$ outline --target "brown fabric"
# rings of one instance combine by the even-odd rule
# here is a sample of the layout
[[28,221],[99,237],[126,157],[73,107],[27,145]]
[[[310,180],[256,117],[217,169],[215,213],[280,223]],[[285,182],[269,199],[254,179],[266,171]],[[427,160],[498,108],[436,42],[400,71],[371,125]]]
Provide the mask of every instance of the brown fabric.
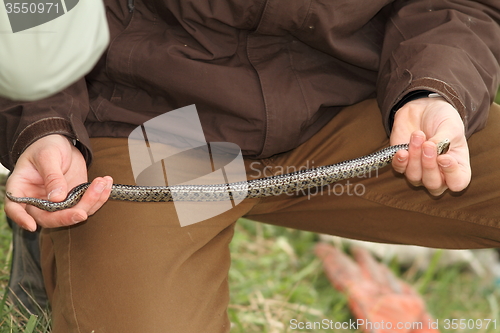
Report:
[[129,13],[126,0],[105,0],[111,36],[110,48],[91,74],[66,90],[40,102],[25,103],[0,100],[0,162],[11,169],[23,145],[51,132],[51,125],[41,129],[30,138],[20,138],[20,134],[30,123],[49,118],[62,118],[72,123],[73,134],[82,144],[81,149],[90,161],[89,137],[126,137],[131,129],[151,118],[189,104],[197,105],[208,141],[225,141],[237,143],[246,155],[263,158],[294,148],[317,132],[343,107],[377,95],[386,128],[390,110],[407,92],[424,89],[440,93],[457,108],[464,120],[469,135],[483,126],[499,81],[500,35],[500,3],[496,0],[469,1],[465,0],[373,0],[368,2],[361,0],[218,0],[212,1],[180,0],[135,0],[135,11]]
[[[131,203],[110,201],[86,222],[73,227],[44,230],[42,236],[42,263],[45,280],[53,311],[53,333],[84,332],[146,332],[150,333],[177,332],[229,332],[230,325],[226,312],[229,299],[227,275],[230,263],[228,244],[232,238],[234,222],[240,216],[277,225],[374,241],[422,245],[444,248],[500,247],[500,160],[500,138],[497,133],[500,126],[500,107],[496,105],[491,108],[487,127],[470,138],[473,174],[472,184],[462,193],[451,195],[447,193],[438,199],[430,198],[425,190],[412,188],[389,167],[368,178],[353,179],[320,190],[299,195],[247,200],[219,216],[190,226],[180,227],[172,203]],[[334,163],[372,152],[388,144],[384,127],[371,125],[382,120],[374,99],[347,108],[308,141],[294,150],[269,159],[246,161],[249,179],[308,167]],[[97,138],[92,140],[96,160],[90,171],[90,178],[110,174],[117,182],[132,183],[126,139]]]
[[61,92],[40,101],[24,103],[10,101],[0,98],[0,162],[8,168],[12,169],[20,154],[32,143],[38,139],[50,134],[63,134],[77,141],[86,160],[90,163],[91,159],[90,150],[83,148],[91,146],[84,122],[88,114],[89,104],[85,82],[82,80]]

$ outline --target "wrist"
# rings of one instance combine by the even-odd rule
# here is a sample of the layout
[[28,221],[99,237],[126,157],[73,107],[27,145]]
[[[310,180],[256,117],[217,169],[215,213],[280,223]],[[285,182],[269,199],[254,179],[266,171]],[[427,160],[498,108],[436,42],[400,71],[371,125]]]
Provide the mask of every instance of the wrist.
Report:
[[38,151],[42,150],[46,150],[46,148],[52,149],[57,147],[57,148],[65,150],[71,150],[73,146],[71,139],[64,135],[58,134],[49,134],[38,139],[30,144],[23,152],[20,157],[20,158],[26,155],[31,155],[35,154],[36,155]]
[[417,90],[409,93],[402,98],[391,110],[388,122],[389,130],[391,133],[394,123],[395,115],[401,108],[407,104],[416,100],[427,98],[437,99],[438,98],[446,101],[442,96],[438,94],[431,91],[425,90]]
[[17,160],[25,150],[33,144],[47,136],[58,135],[70,137],[74,137],[74,135],[71,124],[69,121],[63,118],[55,117],[38,120],[34,122],[21,131],[14,143],[11,150],[11,161],[13,166]]

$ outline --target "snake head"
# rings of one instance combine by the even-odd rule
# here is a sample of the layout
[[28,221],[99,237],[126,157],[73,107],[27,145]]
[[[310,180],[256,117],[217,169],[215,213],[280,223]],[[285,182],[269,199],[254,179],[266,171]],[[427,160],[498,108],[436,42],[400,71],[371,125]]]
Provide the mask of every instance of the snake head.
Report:
[[444,154],[449,150],[450,146],[450,141],[449,139],[445,139],[443,140],[437,144],[437,154],[439,155]]

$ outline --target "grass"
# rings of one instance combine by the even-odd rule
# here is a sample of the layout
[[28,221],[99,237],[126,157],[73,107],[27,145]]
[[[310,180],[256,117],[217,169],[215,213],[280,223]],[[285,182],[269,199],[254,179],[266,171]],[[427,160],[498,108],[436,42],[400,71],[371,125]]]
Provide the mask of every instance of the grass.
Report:
[[[232,332],[244,333],[249,332],[293,332],[289,324],[291,319],[302,321],[319,321],[326,319],[336,322],[345,322],[352,318],[347,306],[347,298],[333,289],[323,273],[320,262],[312,253],[313,246],[317,241],[317,235],[310,233],[261,224],[241,219],[237,226],[234,240],[232,244],[233,264],[230,273],[230,278],[232,289],[232,304],[229,309],[230,317],[235,326]],[[466,271],[460,266],[443,269],[431,264],[427,271],[420,273],[402,269],[394,263],[390,266],[395,273],[422,293],[429,310],[435,318],[441,321],[445,319],[497,319],[497,329],[500,320],[498,309],[500,301],[500,289],[493,284]],[[473,332],[497,332],[490,324],[489,330],[476,330]],[[463,332],[460,330],[441,330],[445,332]],[[314,332],[331,332],[331,330],[314,330]],[[344,332],[355,332],[350,329]],[[440,259],[438,254],[435,259]]]
[[[319,237],[316,234],[262,224],[242,219],[237,224],[234,238],[231,244],[232,266],[229,274],[231,289],[231,302],[228,311],[233,326],[232,333],[246,333],[257,332],[272,333],[293,331],[289,324],[292,319],[315,322],[325,319],[341,322],[349,321],[352,317],[347,305],[347,298],[332,287],[323,273],[320,261],[314,255],[312,250]],[[395,263],[391,263],[390,267],[395,274],[415,287],[422,295],[432,316],[439,320],[441,332],[497,332],[500,326],[500,288],[486,279],[478,277],[459,266],[440,268],[431,264],[425,272],[417,273],[412,269],[404,270]],[[0,333],[45,333],[50,332],[49,314],[45,313],[38,317],[31,315],[25,310],[15,308],[5,296],[5,292],[8,282],[11,252],[11,232],[7,225],[0,201]],[[496,319],[496,330],[491,323],[488,329],[444,329],[445,319],[471,319],[475,320]],[[299,330],[305,332],[330,332],[333,330]],[[335,330],[335,332],[357,332],[350,330]],[[500,104],[500,93],[495,100]],[[437,254],[435,260],[439,259]]]
[[[267,333],[292,332],[289,322],[293,319],[300,321],[319,321],[326,319],[336,322],[345,322],[352,318],[345,295],[338,292],[331,286],[323,273],[320,261],[314,255],[312,250],[318,239],[318,235],[311,233],[277,227],[242,219],[237,224],[234,239],[231,245],[233,260],[230,272],[231,302],[228,311],[233,327],[232,332],[237,333],[263,332]],[[487,280],[478,277],[458,266],[440,270],[431,264],[426,272],[416,273],[411,270],[403,270],[393,262],[390,267],[400,277],[420,290],[432,315],[441,322],[445,319],[497,319],[497,328],[500,323],[499,310],[500,290]],[[3,300],[0,310],[0,333],[7,332],[41,333],[50,332],[47,318],[48,314],[37,318],[14,308],[9,300]],[[8,227],[3,222],[0,226],[0,289],[4,290],[8,281],[10,244]],[[489,330],[442,330],[442,332],[497,332],[490,324]],[[338,332],[357,332],[352,330],[334,330]],[[314,332],[331,332],[331,330],[314,330]]]

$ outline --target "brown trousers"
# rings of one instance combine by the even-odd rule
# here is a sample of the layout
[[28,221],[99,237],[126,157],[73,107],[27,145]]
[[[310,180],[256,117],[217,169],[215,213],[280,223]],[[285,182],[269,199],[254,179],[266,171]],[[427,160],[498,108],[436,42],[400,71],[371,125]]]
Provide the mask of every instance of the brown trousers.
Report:
[[[500,247],[500,106],[493,105],[487,127],[469,139],[473,174],[471,185],[461,194],[446,193],[438,199],[430,197],[425,189],[411,187],[404,178],[388,167],[366,178],[357,178],[302,195],[246,200],[232,209],[214,218],[185,227],[180,226],[172,203],[137,203],[110,201],[86,222],[72,227],[47,230],[42,233],[42,264],[45,281],[53,311],[53,333],[83,332],[87,333],[118,332],[227,332],[231,328],[226,312],[229,300],[227,275],[230,264],[229,243],[233,235],[235,221],[242,216],[257,221],[293,228],[379,242],[411,244],[442,248]],[[300,168],[330,164],[364,155],[387,146],[388,141],[375,100],[369,100],[347,108],[311,139],[294,150],[260,161],[246,161],[249,178],[296,170]],[[89,178],[111,174],[116,183],[133,184],[126,139],[96,138],[92,142],[96,160],[89,171]]]

